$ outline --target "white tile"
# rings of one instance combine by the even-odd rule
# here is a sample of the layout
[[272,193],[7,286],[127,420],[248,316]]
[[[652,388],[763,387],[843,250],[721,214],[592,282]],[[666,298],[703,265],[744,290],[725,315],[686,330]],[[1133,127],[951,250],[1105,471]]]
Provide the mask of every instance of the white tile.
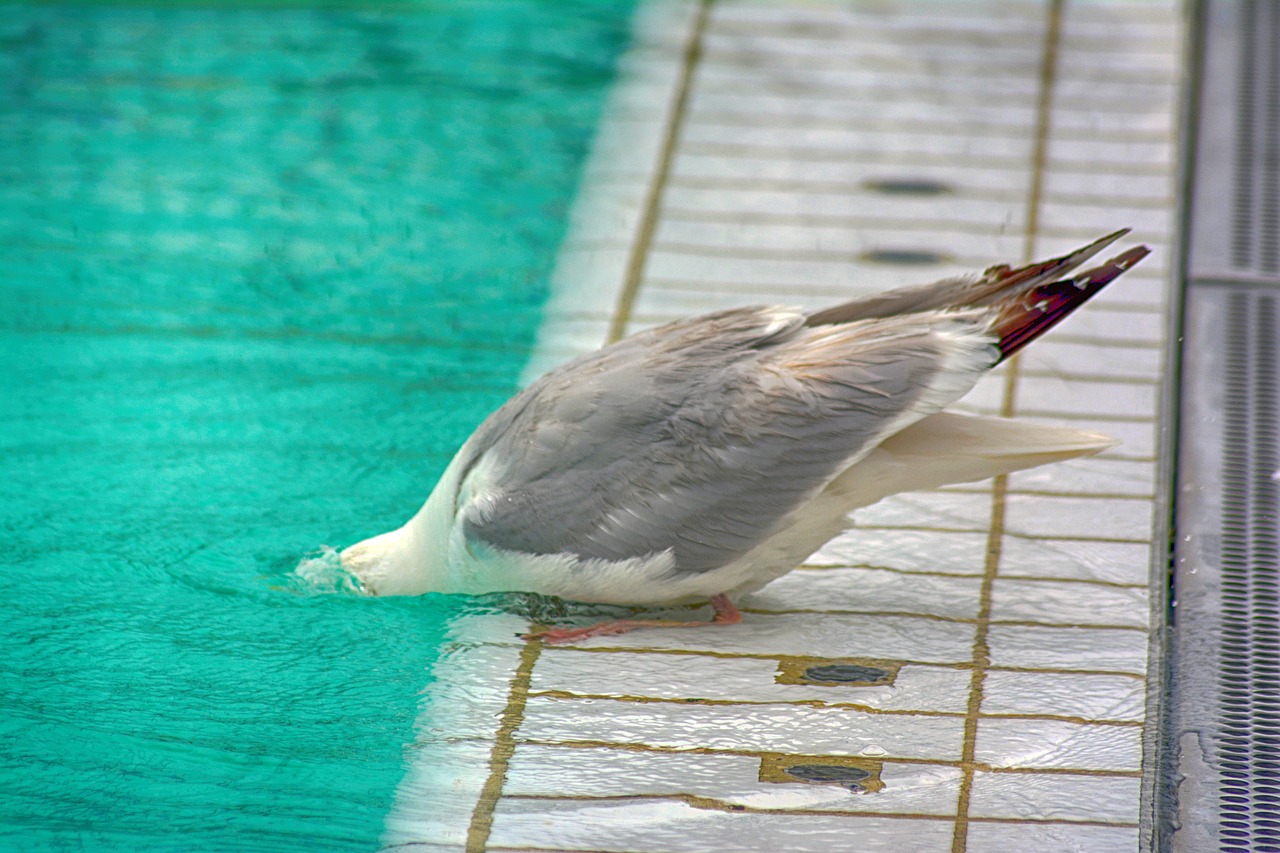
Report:
[[406,771],[386,820],[386,843],[427,843],[452,844],[465,842],[470,817],[488,775],[488,761],[503,709],[507,703],[511,680],[519,664],[519,647],[481,644],[498,636],[511,637],[512,630],[524,629],[526,620],[498,615],[472,615],[459,618],[450,626],[448,642],[434,665],[421,701],[422,710],[415,724],[412,743],[406,753]]
[[1040,668],[1087,671],[1120,672],[1144,676],[1147,666],[1148,637],[1145,632],[1096,628],[1054,628],[1005,625],[991,625],[988,637],[992,666],[1014,668]]
[[1169,45],[1176,45],[1176,39],[1180,31],[1180,7],[1175,3],[1154,3],[1143,0],[1082,0],[1073,6],[1067,18],[1067,33],[1077,33],[1094,41],[1100,38],[1122,43],[1127,39],[1142,40],[1146,39]]
[[532,677],[531,691],[566,691],[582,695],[683,700],[692,699],[756,703],[782,703],[799,702],[855,705],[878,710],[918,710],[952,713],[965,713],[970,675],[965,669],[904,665],[891,686],[832,686],[777,683],[778,663],[770,659],[618,652],[586,653],[551,648],[544,650]]
[[490,651],[477,648],[480,644],[507,643],[512,642],[514,637],[528,630],[529,622],[525,617],[509,612],[468,614],[451,622],[448,629],[446,644],[442,648],[442,653],[433,669],[442,678],[447,675],[451,680],[458,671],[469,671],[479,666],[494,667],[494,673],[507,664],[503,659],[489,659]]
[[465,844],[472,815],[488,775],[487,771],[492,745],[484,742],[436,742],[414,749],[406,774],[397,788],[395,803],[385,820],[382,842],[385,846],[456,845],[460,851]]
[[[1100,202],[1110,198],[1140,198],[1148,200],[1162,200],[1172,206],[1174,188],[1172,174],[1140,174],[1128,175],[1122,181],[1109,174],[1090,174],[1086,172],[1062,172],[1048,171],[1044,177],[1045,198],[1051,202],[1057,195],[1066,195],[1076,198],[1094,198]],[[1097,117],[1082,117],[1077,113],[1070,113],[1075,119],[1077,127],[1087,128],[1105,122]],[[1158,126],[1165,127],[1168,121],[1167,115],[1161,113]],[[1141,241],[1150,235],[1134,234],[1133,239]]]
[[[735,126],[694,121],[684,125],[681,142],[688,144],[733,144],[792,150],[851,151],[877,148],[884,143],[883,134],[866,132],[855,127],[841,128],[795,124],[790,127],[779,127],[743,124]],[[934,156],[943,155],[962,157],[1001,158],[1018,159],[1028,157],[1033,147],[1031,133],[977,136],[915,132],[909,138],[900,133],[894,137],[906,145],[905,151],[922,151]]]
[[1132,540],[1144,543],[1151,538],[1153,507],[1149,502],[1101,498],[1078,498],[1032,495],[1008,495],[1006,499],[1005,528],[1007,534],[1032,538],[1088,538]]
[[716,21],[748,23],[773,31],[780,27],[790,27],[803,33],[824,32],[832,28],[852,28],[852,33],[839,32],[840,37],[880,37],[900,31],[912,32],[932,31],[955,41],[974,44],[976,50],[1004,42],[1007,35],[1032,36],[1043,31],[1043,9],[1032,3],[1000,4],[976,2],[961,5],[952,3],[921,3],[875,7],[854,6],[836,3],[792,4],[783,5],[755,2],[741,2],[717,7]]
[[600,748],[567,748],[524,744],[516,748],[503,793],[514,795],[609,797],[671,795],[693,795],[754,809],[771,809],[948,815],[953,814],[958,794],[960,773],[957,768],[925,765],[885,764],[880,777],[885,787],[876,793],[853,793],[837,785],[759,782],[760,759],[752,756],[629,751]]
[[[693,289],[669,290],[647,282],[636,300],[627,333],[631,334],[645,328],[670,322],[703,313],[754,304],[771,303],[798,305],[806,300],[791,293],[781,299],[744,299],[742,295],[710,289],[703,290]],[[785,287],[778,287],[779,293],[785,292]],[[816,304],[816,300],[810,298],[809,302]]]
[[[1089,110],[1089,104],[1077,101],[1068,109],[1054,109],[1051,119],[1055,134],[1069,138],[1089,137],[1126,139],[1135,137],[1149,139],[1176,138],[1176,126],[1169,111],[1162,109],[1147,110],[1130,108],[1121,117],[1109,110]],[[1143,180],[1152,179],[1164,184],[1168,193],[1169,175],[1152,173],[1125,175],[1126,182],[1132,181],[1140,187]],[[1130,186],[1129,192],[1138,192],[1137,186]],[[1114,187],[1110,191],[1119,192],[1125,191]],[[1046,182],[1046,187],[1051,187],[1052,183]]]
[[[1007,192],[1011,198],[1025,194],[1029,173],[1024,165],[1013,160],[999,168],[982,168],[925,161],[915,162],[907,166],[866,161],[809,161],[781,159],[774,157],[741,155],[730,158],[692,151],[681,151],[676,158],[673,174],[687,177],[716,178],[739,178],[747,174],[761,179],[847,183],[858,183],[866,180],[904,177],[935,180],[963,189],[967,187]],[[1021,225],[1023,212],[1020,204],[1016,224]]]
[[1038,377],[1038,373],[1049,372],[1067,376],[1082,375],[1159,381],[1165,369],[1165,358],[1161,348],[1110,347],[1101,345],[1087,345],[1059,340],[1051,333],[1021,352],[1019,358],[1022,370],[1028,380]]
[[[920,199],[897,197],[862,188],[859,183],[806,175],[804,189],[752,188],[751,180],[778,180],[751,170],[749,162],[737,171],[718,176],[733,186],[702,187],[694,180],[669,186],[663,196],[664,210],[678,212],[680,218],[662,223],[661,240],[735,246],[734,236],[746,237],[767,232],[765,228],[714,231],[706,227],[700,232],[687,225],[699,212],[722,221],[736,214],[747,223],[767,217],[769,226],[784,216],[819,226],[824,218],[836,220],[827,228],[803,226],[780,229],[775,233],[792,237],[785,243],[774,241],[768,246],[818,248],[824,246],[834,251],[862,251],[891,238],[928,240],[937,235],[939,251],[968,256],[998,251],[994,244],[962,244],[966,234],[972,240],[987,234],[990,242],[1015,223],[1021,224],[1021,206],[1013,202],[989,200],[958,194]],[[1011,240],[997,256],[1011,260],[1020,247]],[[855,220],[860,231],[841,235],[840,228],[848,224],[839,220]],[[914,170],[902,170],[898,177],[912,177]],[[921,227],[921,221],[938,224]]]
[[[1140,52],[1108,51],[1089,50],[1087,42],[1068,34],[1058,52],[1056,74],[1063,79],[1090,80],[1097,82],[1123,85],[1130,80],[1161,82],[1178,81],[1182,72],[1181,55],[1177,44],[1168,44],[1165,50],[1158,49],[1158,45],[1145,46]],[[1169,115],[1168,102],[1154,101],[1146,113],[1153,115]]]
[[742,601],[741,605],[755,608],[780,610],[803,609],[917,613],[964,619],[976,618],[981,581],[978,577],[954,577],[930,575],[912,575],[870,568],[828,568],[824,569],[800,569],[785,575]]
[[1092,417],[1075,417],[1067,418],[1061,415],[1051,415],[1021,412],[1017,416],[1022,419],[1048,422],[1106,435],[1118,441],[1119,445],[1094,457],[1098,459],[1116,458],[1133,460],[1152,461],[1155,455],[1155,439],[1157,426],[1156,422],[1115,420]]
[[[1054,87],[1055,98],[1065,101],[1089,102],[1091,98],[1101,101],[1114,109],[1117,104],[1132,104],[1136,110],[1150,110],[1152,102],[1166,104],[1176,102],[1178,95],[1176,80],[1153,78],[1145,80],[1128,80],[1121,86],[1099,86],[1102,81],[1075,77],[1056,79]],[[1157,163],[1167,167],[1171,164],[1168,159],[1162,159]]]
[[818,566],[841,565],[885,567],[908,571],[945,573],[980,577],[984,571],[988,538],[985,532],[965,533],[878,529],[863,531],[851,531],[833,539],[805,562]]
[[616,291],[623,281],[630,254],[629,249],[616,247],[591,247],[565,253],[559,261],[554,274],[554,280],[563,284],[548,302],[547,310],[552,312],[583,311],[612,312],[616,301]]
[[[842,262],[756,259],[752,257],[720,257],[692,255],[667,250],[650,255],[645,274],[647,280],[668,279],[686,282],[705,280],[712,295],[707,296],[731,305],[759,304],[760,296],[746,297],[728,291],[733,282],[740,282],[756,291],[767,288],[804,293],[815,285],[824,288],[849,287],[850,295],[918,283],[955,272],[951,265],[925,265],[877,264],[870,261],[847,261]],[[698,293],[669,291],[654,293],[645,285],[636,301],[636,310],[655,316],[685,316],[689,313],[680,302],[702,297]],[[815,304],[831,305],[831,297],[815,297]]]
[[647,190],[646,182],[641,180],[627,180],[620,176],[612,178],[607,182],[597,181],[590,195],[576,203],[571,213],[568,229],[557,258],[557,270],[575,262],[573,252],[581,246],[591,246],[612,240],[624,249],[628,247],[641,214],[641,203]]
[[[1130,234],[1118,244],[1122,247],[1138,243],[1151,245],[1153,253],[1124,274],[1123,281],[1130,281],[1166,271],[1171,236],[1166,230],[1159,233]],[[1035,254],[1063,254],[1081,246],[1081,236],[1065,236],[1053,232],[1040,234],[1036,239],[1037,248]],[[1106,222],[1096,223],[1080,223],[1080,234],[1084,234],[1084,239],[1096,238],[1123,227],[1121,222],[1113,228],[1108,228]],[[1077,177],[1082,181],[1092,176],[1083,171],[1064,170],[1068,188]],[[1080,195],[1079,191],[1069,194]],[[1111,180],[1116,180],[1115,176],[1111,176]]]
[[[1067,380],[1045,376],[1023,379],[1019,382],[1015,397],[1017,411],[1105,418],[1124,418],[1147,415],[1154,417],[1157,410],[1158,385],[1152,384]],[[1116,317],[1130,317],[1117,314]]]
[[[1158,142],[1118,141],[1079,138],[1067,139],[1050,137],[1047,150],[1047,156],[1051,162],[1078,162],[1090,164],[1096,161],[1115,163],[1131,163],[1148,172],[1154,165],[1170,170],[1174,155],[1174,142],[1173,138]],[[1125,85],[1124,89],[1137,89],[1152,88],[1167,89],[1172,87],[1172,83],[1148,84],[1133,83]],[[1061,81],[1072,87],[1088,84],[1088,81],[1077,80]]]
[[777,705],[749,706],[681,705],[530,697],[518,739],[552,743],[581,742],[632,744],[671,749],[749,750],[809,755],[866,756],[880,758],[958,759],[963,739],[964,718],[863,713],[852,709]]
[[1005,537],[1002,542],[1000,572],[1002,576],[1061,578],[1120,584],[1144,585],[1149,581],[1151,553],[1150,545],[1143,543],[1127,543],[1057,540],[1033,540]]
[[[1099,197],[1085,201],[1078,186],[1073,192],[1075,200],[1069,202],[1046,198],[1042,208],[1041,223],[1046,229],[1053,230],[1086,227],[1092,232],[1116,223],[1133,229],[1131,240],[1144,243],[1158,240],[1170,233],[1173,222],[1173,207],[1159,207],[1148,205],[1126,205],[1123,196],[1118,199]],[[1064,142],[1063,150],[1075,152],[1076,146],[1067,147]],[[1123,290],[1124,284],[1113,285],[1116,290]]]
[[1033,715],[1038,714],[1078,717],[1087,720],[1118,720],[1143,721],[1145,713],[1145,681],[1130,676],[1034,672],[997,671],[988,671],[983,682],[982,712],[988,714]]
[[[500,716],[507,703],[511,679],[519,664],[520,648],[512,630],[501,635],[506,645],[488,643],[446,646],[432,670],[432,678],[422,692],[422,713],[415,726],[415,742],[419,745],[459,738],[491,739],[498,729]],[[519,630],[527,630],[527,622],[519,620]]]
[[806,297],[798,283],[790,283],[764,287],[770,296],[754,298],[708,281],[669,281],[646,278],[633,306],[631,320],[637,329],[687,318],[698,313],[757,304],[774,304],[797,305],[803,301],[817,302],[811,297]]
[[[582,642],[584,646],[619,648],[645,648],[719,652],[729,654],[751,654],[873,658],[936,663],[967,661],[971,656],[974,627],[970,624],[945,622],[917,617],[837,614],[790,614],[776,615],[747,613],[741,625],[692,629],[650,629],[612,637],[596,638]],[[687,618],[688,611],[680,611],[682,618]]]
[[1156,472],[1154,462],[1126,461],[1093,457],[1087,457],[1011,474],[1008,482],[1011,491],[1040,491],[1071,492],[1087,494],[1116,494],[1147,498],[1154,497]]
[[903,527],[936,528],[942,530],[984,530],[989,526],[992,515],[992,499],[990,494],[943,492],[914,492],[893,495],[855,513],[854,520],[859,529],[886,527]]
[[975,761],[1001,768],[1042,768],[1119,771],[1138,771],[1141,764],[1141,729],[1137,727],[1041,720],[1003,719],[984,718],[979,721],[975,749]]
[[979,771],[974,775],[970,805],[970,816],[1016,819],[1106,821],[1134,823],[1138,822],[1141,780],[1136,777],[1118,777],[1060,774],[995,773]]
[[[633,92],[632,106],[626,114],[613,117],[593,142],[591,168],[607,169],[612,172],[624,171],[637,176],[650,174],[658,165],[667,128],[667,116],[663,110],[664,86],[654,86],[647,93]],[[633,180],[623,186],[639,188],[642,194],[649,181]],[[651,100],[649,108],[642,113],[635,109],[646,100]],[[592,192],[613,187],[615,181],[601,186],[592,186]]]
[[[1092,198],[1086,199],[1077,197],[1043,204],[1040,235],[1074,245],[1083,245],[1101,234],[1124,227],[1131,228],[1133,237],[1093,263],[1101,263],[1132,245],[1145,245],[1153,252],[1149,260],[1145,259],[1106,288],[1105,295],[1095,298],[1089,305],[1089,311],[1107,310],[1114,302],[1129,305],[1142,304],[1152,313],[1162,317],[1169,289],[1165,281],[1170,248],[1167,210],[1150,203],[1130,204],[1123,199]],[[1160,278],[1159,286],[1139,285],[1140,280],[1152,277]]]
[[[665,197],[669,214],[657,231],[657,245],[704,247],[708,251],[742,249],[746,253],[764,250],[795,253],[808,252],[818,256],[856,257],[871,251],[888,248],[928,251],[949,257],[984,258],[976,267],[1019,257],[1021,236],[1001,226],[1011,214],[1009,203],[970,199],[953,199],[929,209],[928,227],[921,227],[920,206],[853,189],[845,193],[751,190],[745,186],[741,189],[676,188]],[[826,291],[836,295],[857,294],[862,285],[854,278]],[[824,224],[813,218],[817,215],[857,217],[863,220]],[[787,216],[814,220],[812,224],[787,222]],[[982,215],[965,213],[966,208],[985,211]],[[951,261],[958,273],[969,269]],[[818,205],[809,203],[818,197],[824,200]]]
[[855,270],[853,261],[829,262],[825,261],[772,259],[744,257],[694,255],[667,251],[656,251],[650,255],[646,272],[648,276],[681,280],[699,279],[720,280],[738,280],[754,284],[799,283],[813,282],[830,286],[851,280]]
[[969,824],[967,849],[973,851],[1052,851],[1056,853],[1135,853],[1139,848],[1139,832],[1136,827],[1076,826],[1069,824],[1018,824],[977,822]]
[[848,126],[879,134],[911,130],[946,131],[972,137],[1033,135],[1035,125],[1034,105],[1024,103],[948,104],[935,98],[915,99],[893,96],[888,93],[867,93],[867,97],[860,98],[847,95],[794,97],[779,93],[735,91],[727,89],[706,89],[698,87],[690,94],[689,113],[692,120],[722,123],[731,120],[767,125],[802,123],[831,127]]
[[702,853],[726,842],[734,851],[833,851],[847,845],[851,837],[858,838],[858,849],[864,853],[900,853],[903,837],[912,838],[912,850],[921,853],[950,851],[952,822],[947,820],[908,820],[870,816],[851,816],[730,813],[696,808],[680,801],[558,801],[509,799],[498,803],[489,846],[562,850],[605,851],[644,851],[648,853]]
[[[776,28],[758,29],[738,27],[731,20],[719,23],[704,39],[704,55],[707,61],[732,65],[778,65],[789,68],[817,65],[830,68],[879,67],[888,70],[919,73],[927,71],[931,57],[937,64],[946,63],[961,73],[971,74],[982,69],[972,45],[961,42],[941,42],[931,45],[928,57],[922,51],[911,53],[903,50],[903,39],[877,38],[824,39],[795,37]],[[1035,77],[1041,64],[1038,45],[1013,43],[997,54],[986,54],[987,66],[1003,72]]]
[[1100,585],[1043,581],[1021,581],[998,578],[993,582],[991,618],[997,621],[1029,621],[1065,625],[1129,627],[1145,631],[1150,621],[1150,605],[1148,591],[1144,588],[1125,588]]
[[1001,72],[997,67],[986,74],[948,74],[940,68],[881,68],[875,63],[849,64],[840,69],[827,63],[789,64],[782,61],[750,67],[744,63],[721,63],[710,61],[698,66],[698,85],[713,88],[799,91],[854,92],[891,90],[920,93],[920,97],[937,96],[937,92],[946,92],[947,100],[980,101],[986,95],[997,95],[1010,104],[1034,104],[1039,91],[1039,79]]
[[674,312],[679,305],[689,300],[702,300],[709,299],[738,306],[765,304],[783,305],[811,309],[830,306],[882,288],[867,287],[860,274],[857,280],[841,285],[816,285],[810,282],[795,281],[758,284],[747,284],[712,279],[694,280],[665,279],[650,277],[645,279],[642,298],[648,296],[650,304],[666,313]]
[[509,796],[616,797],[621,796],[689,793],[728,801],[752,793],[764,784],[757,781],[760,760],[754,756],[649,752],[598,747],[564,747],[519,743],[511,760],[503,793]]
[[539,330],[539,338],[534,355],[526,365],[521,375],[521,384],[526,385],[549,371],[578,356],[598,349],[606,343],[610,327],[609,317],[605,315],[577,315],[562,313],[556,316],[547,316]]

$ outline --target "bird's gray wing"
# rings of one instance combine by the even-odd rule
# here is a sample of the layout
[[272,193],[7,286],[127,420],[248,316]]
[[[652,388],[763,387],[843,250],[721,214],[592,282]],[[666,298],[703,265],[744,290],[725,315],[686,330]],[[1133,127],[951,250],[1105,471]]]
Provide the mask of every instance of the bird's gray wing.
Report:
[[474,493],[456,498],[466,537],[511,551],[615,560],[671,552],[676,573],[703,572],[723,566],[766,539],[831,478],[891,433],[963,395],[998,356],[982,318],[965,314],[907,317],[817,329],[806,326],[804,314],[784,309],[747,308],[710,315],[647,332],[573,362],[539,380],[490,417],[473,436],[466,465]]

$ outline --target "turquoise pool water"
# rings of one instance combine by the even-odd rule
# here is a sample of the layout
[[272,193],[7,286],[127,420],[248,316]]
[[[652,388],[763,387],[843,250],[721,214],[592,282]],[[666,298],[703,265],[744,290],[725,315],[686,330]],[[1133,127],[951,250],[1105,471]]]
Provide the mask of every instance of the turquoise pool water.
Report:
[[402,771],[423,686],[447,621],[470,603],[446,597],[368,600],[292,573],[303,555],[395,527],[414,511],[464,436],[511,393],[530,347],[582,163],[629,27],[627,2],[437,2],[389,7],[131,4],[0,6],[0,346],[6,376],[0,403],[0,518],[5,569],[0,732],[0,847],[8,849],[373,849]]

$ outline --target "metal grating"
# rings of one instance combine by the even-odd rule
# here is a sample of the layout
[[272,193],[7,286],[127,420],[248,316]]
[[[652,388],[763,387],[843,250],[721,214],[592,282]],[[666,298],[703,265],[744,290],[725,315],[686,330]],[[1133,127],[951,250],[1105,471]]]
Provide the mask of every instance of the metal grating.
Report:
[[1280,515],[1280,415],[1277,386],[1280,381],[1280,354],[1277,350],[1277,296],[1271,293],[1232,293],[1227,296],[1222,507],[1221,592],[1223,621],[1220,660],[1221,727],[1218,755],[1221,779],[1219,796],[1221,849],[1233,851],[1280,850],[1280,529],[1276,526]]
[[1235,197],[1231,226],[1231,259],[1234,269],[1274,274],[1280,271],[1280,106],[1280,9],[1275,2],[1243,1],[1239,10],[1238,86],[1235,107],[1238,122],[1232,184]]
[[1190,125],[1186,240],[1175,513],[1161,776],[1157,789],[1155,842],[1161,851],[1280,851],[1280,0],[1208,0],[1199,6],[1196,96]]
[[1210,0],[1202,5],[1199,97],[1193,178],[1189,271],[1191,280],[1269,281],[1280,275],[1280,4],[1274,0]]

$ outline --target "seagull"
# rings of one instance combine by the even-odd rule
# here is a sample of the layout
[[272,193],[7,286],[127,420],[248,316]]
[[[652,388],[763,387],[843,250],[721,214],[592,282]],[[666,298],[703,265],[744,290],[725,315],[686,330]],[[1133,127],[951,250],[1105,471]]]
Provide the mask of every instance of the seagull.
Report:
[[342,564],[370,595],[527,592],[592,603],[649,607],[711,600],[712,621],[618,619],[578,628],[548,627],[524,636],[554,644],[654,627],[729,625],[742,621],[734,600],[786,574],[852,524],[849,513],[897,493],[973,481],[1098,452],[1114,444],[1108,437],[1054,426],[947,412],[986,373],[1053,326],[1150,252],[1140,245],[1072,277],[1071,272],[1129,232],[1125,228],[1064,256],[1023,266],[996,265],[984,271],[858,298],[814,313],[775,305],[723,310],[649,329],[568,362],[532,383],[486,419],[461,447],[421,509],[404,526],[353,545],[341,553]]

